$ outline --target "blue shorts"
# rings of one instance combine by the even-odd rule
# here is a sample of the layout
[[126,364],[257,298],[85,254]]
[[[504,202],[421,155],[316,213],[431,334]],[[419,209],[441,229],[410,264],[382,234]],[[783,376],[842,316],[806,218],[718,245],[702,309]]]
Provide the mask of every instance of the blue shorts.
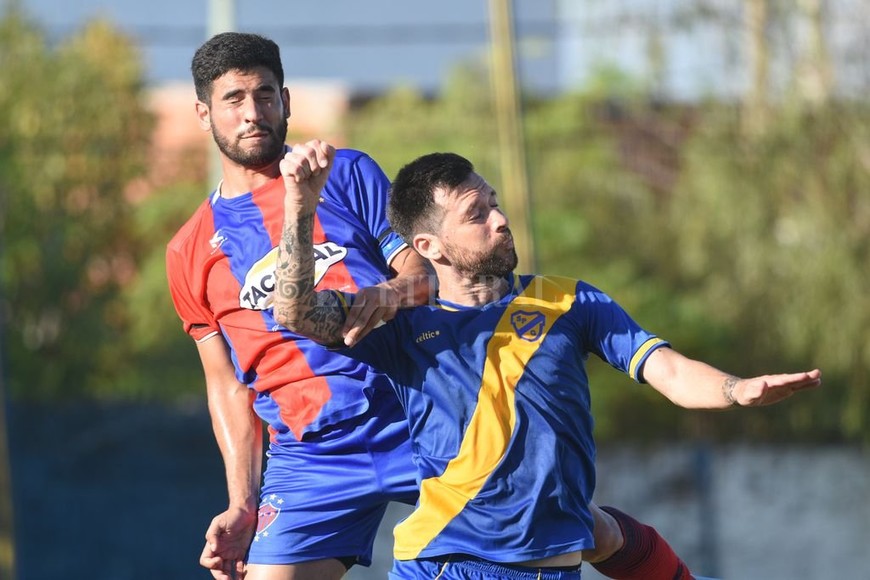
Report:
[[389,580],[429,580],[437,578],[439,580],[495,580],[499,579],[518,580],[581,580],[580,567],[570,569],[554,568],[538,568],[501,564],[463,556],[445,556],[444,558],[422,559],[402,561],[394,560],[393,568],[388,576]]
[[415,504],[418,494],[415,465],[412,459],[407,423],[398,401],[387,396],[376,396],[368,414],[338,424],[333,428],[289,446],[270,446],[262,490],[257,531],[249,551],[248,562],[255,564],[290,564],[330,558],[346,559],[368,567],[371,563],[374,540],[388,503],[392,501]]

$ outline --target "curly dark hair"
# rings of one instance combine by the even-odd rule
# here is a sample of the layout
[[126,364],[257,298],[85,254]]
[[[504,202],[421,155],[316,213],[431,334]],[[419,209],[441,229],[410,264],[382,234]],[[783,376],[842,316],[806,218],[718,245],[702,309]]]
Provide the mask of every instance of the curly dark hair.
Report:
[[217,34],[203,44],[195,53],[191,63],[191,67],[197,98],[206,104],[210,103],[213,82],[231,70],[248,71],[261,66],[266,68],[274,74],[280,86],[284,85],[284,74],[278,45],[272,40],[253,33],[227,32]]

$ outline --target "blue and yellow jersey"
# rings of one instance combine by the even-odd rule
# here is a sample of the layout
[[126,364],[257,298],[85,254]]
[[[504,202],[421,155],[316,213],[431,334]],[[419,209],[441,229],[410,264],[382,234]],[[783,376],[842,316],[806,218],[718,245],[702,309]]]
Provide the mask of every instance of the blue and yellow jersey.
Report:
[[[166,260],[171,296],[186,331],[198,342],[220,332],[229,344],[238,380],[259,392],[254,408],[268,424],[273,442],[296,441],[307,432],[317,431],[336,422],[361,414],[368,408],[371,383],[377,376],[367,365],[328,350],[277,325],[271,311],[277,250],[283,223],[284,181],[279,177],[255,190],[234,198],[223,198],[216,192],[207,198],[168,244]],[[390,259],[407,245],[390,229],[384,212],[390,181],[371,158],[357,150],[339,150],[315,214],[314,244],[317,287],[350,292],[388,279]]]
[[377,329],[348,353],[389,374],[408,417],[420,481],[420,499],[415,511],[395,528],[395,557],[402,560],[456,553],[469,554],[497,562],[514,562],[541,558],[593,547],[592,520],[588,508],[595,487],[595,447],[585,360],[592,353],[636,379],[648,354],[667,343],[643,330],[612,298],[582,281],[555,277],[515,276],[508,296],[482,307],[469,308],[445,303],[400,311],[392,322]]

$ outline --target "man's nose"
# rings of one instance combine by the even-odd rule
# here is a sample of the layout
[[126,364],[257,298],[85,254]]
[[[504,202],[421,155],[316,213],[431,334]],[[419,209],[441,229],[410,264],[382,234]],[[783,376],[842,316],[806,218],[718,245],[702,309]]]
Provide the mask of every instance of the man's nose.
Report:
[[509,226],[509,221],[507,217],[500,209],[496,208],[491,213],[491,219],[493,226],[496,231],[500,231],[505,229]]
[[248,122],[259,122],[263,117],[262,108],[255,98],[251,97],[245,99],[243,108],[244,120]]

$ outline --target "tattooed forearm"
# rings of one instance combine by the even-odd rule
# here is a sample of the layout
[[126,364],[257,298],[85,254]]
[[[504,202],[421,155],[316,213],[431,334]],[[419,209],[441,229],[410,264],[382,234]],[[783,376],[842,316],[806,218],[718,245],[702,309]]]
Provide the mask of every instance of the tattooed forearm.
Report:
[[286,217],[276,264],[273,312],[276,321],[290,330],[324,343],[337,343],[341,341],[341,327],[343,320],[343,311],[337,297],[331,292],[315,292],[315,266],[312,243],[314,213],[309,212],[296,216],[294,220]]
[[315,294],[316,305],[305,313],[306,329],[310,329],[309,335],[320,342],[327,344],[335,344],[341,341],[342,337],[341,333],[345,317],[344,309],[337,296],[331,292],[319,292]]
[[736,377],[732,376],[728,376],[723,383],[722,390],[724,397],[729,404],[730,405],[736,405],[737,401],[734,395],[734,390],[736,385],[740,379]]

